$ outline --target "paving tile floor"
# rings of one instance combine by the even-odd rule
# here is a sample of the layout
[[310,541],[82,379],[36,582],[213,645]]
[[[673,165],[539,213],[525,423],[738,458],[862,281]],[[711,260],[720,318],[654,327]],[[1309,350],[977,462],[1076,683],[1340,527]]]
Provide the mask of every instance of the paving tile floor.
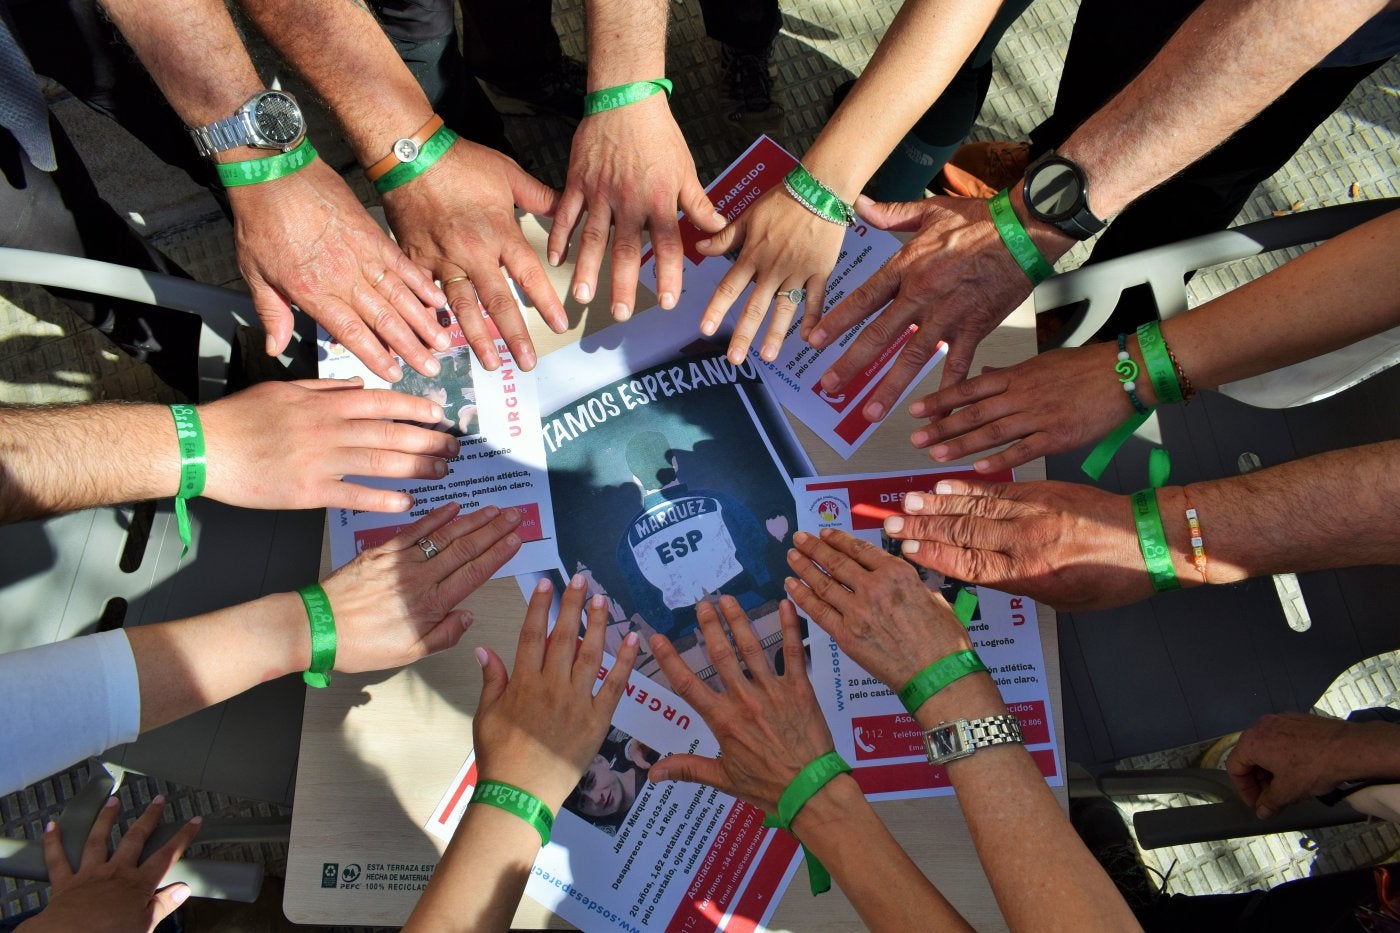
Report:
[[[170,255],[202,281],[240,287],[229,228],[211,197],[57,89],[53,106],[84,152],[106,196]],[[0,286],[0,403],[126,399],[171,400],[170,390],[38,288]],[[1288,165],[1256,191],[1237,222],[1262,219],[1299,201],[1306,208],[1346,202],[1354,182],[1363,198],[1396,196],[1400,148],[1400,65],[1394,60],[1360,85],[1335,115],[1323,123]],[[796,153],[811,144],[829,114],[831,91],[863,68],[900,4],[893,0],[783,0],[784,28],[773,49],[782,118],[766,130]],[[1244,890],[1384,856],[1400,847],[1394,826],[1385,826],[1241,840],[1146,853],[1147,862],[1165,874],[1172,865],[1170,891],[1198,893]],[[1078,0],[1036,0],[1009,32],[996,53],[992,89],[971,137],[1021,139],[1050,112]],[[695,0],[673,3],[667,69],[677,80],[674,108],[693,150],[702,178],[712,177],[748,144],[750,127],[736,127],[726,116],[729,107],[721,95],[717,46],[707,39]],[[557,187],[565,181],[571,125],[553,118],[506,117],[507,131],[531,171]],[[36,838],[45,820],[71,795],[85,770],[81,766],[0,799],[0,833]],[[173,800],[171,818],[226,812],[270,815],[271,807],[153,780],[134,779],[123,792],[124,815],[132,819],[156,792]],[[1320,707],[1340,714],[1355,706],[1395,703],[1400,663],[1391,655],[1365,664],[1339,681]],[[1195,304],[1274,267],[1283,257],[1269,255],[1198,275],[1191,286]],[[0,913],[7,917],[46,902],[45,887],[0,878]],[[554,14],[567,54],[583,57],[582,0],[559,0]],[[1203,749],[1172,750],[1125,763],[1135,767],[1191,764]],[[225,856],[261,859],[274,874],[285,852],[234,849]],[[333,164],[350,167],[344,146],[316,139]],[[1088,252],[1082,245],[1060,262],[1061,271],[1077,266]],[[1171,804],[1169,799],[1127,801],[1127,809]],[[355,171],[349,178],[368,197]]]

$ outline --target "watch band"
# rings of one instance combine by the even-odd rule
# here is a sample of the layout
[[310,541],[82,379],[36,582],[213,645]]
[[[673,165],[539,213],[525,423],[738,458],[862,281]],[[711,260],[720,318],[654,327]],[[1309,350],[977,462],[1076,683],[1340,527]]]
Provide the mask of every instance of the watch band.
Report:
[[992,716],[971,720],[960,720],[944,723],[922,733],[928,758],[931,765],[938,766],[969,756],[979,749],[1000,744],[1019,743],[1023,741],[1019,719],[1011,714],[1000,714]]
[[189,128],[201,156],[208,158],[217,153],[245,145],[251,145],[253,140],[250,118],[243,109],[231,116],[201,127]]
[[[305,138],[305,120],[294,96],[282,90],[265,90],[254,94],[232,115],[203,126],[187,128],[199,152],[204,157],[211,158],[218,153],[242,146],[279,150],[285,153],[297,148]],[[270,101],[277,101],[284,112],[281,116],[294,115],[296,134],[288,139],[280,139],[275,135],[268,135],[259,125],[260,109]]]
[[366,169],[364,173],[367,179],[372,182],[376,181],[399,164],[413,162],[417,157],[422,147],[444,124],[443,118],[435,113],[412,136],[399,139],[391,146],[390,153]]

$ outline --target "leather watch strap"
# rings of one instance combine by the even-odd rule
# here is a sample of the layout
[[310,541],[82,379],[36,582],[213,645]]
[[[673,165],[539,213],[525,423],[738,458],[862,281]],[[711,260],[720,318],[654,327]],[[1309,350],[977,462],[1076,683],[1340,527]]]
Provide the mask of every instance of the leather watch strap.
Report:
[[410,137],[397,140],[393,145],[389,154],[366,169],[365,174],[369,181],[374,182],[398,165],[415,160],[418,152],[431,136],[445,124],[443,118],[435,113],[431,118]]

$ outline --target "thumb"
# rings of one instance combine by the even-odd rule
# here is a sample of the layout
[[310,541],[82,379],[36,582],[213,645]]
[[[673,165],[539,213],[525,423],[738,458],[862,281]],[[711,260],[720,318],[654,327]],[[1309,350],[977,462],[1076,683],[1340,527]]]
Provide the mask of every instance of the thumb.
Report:
[[858,196],[854,206],[859,217],[879,229],[890,231],[917,231],[922,225],[926,212],[925,201],[901,202],[878,202],[863,194]]
[[697,241],[696,247],[704,256],[720,256],[742,244],[746,228],[745,217],[741,216],[738,220],[729,224],[710,237]]
[[155,891],[152,897],[151,930],[172,913],[189,898],[192,892],[190,887],[184,882],[177,882]]
[[482,669],[483,682],[481,695],[478,706],[478,713],[483,712],[495,703],[505,691],[509,682],[509,676],[503,662],[495,652],[483,646],[475,648],[474,654]]
[[513,199],[517,206],[532,214],[548,217],[553,215],[559,203],[560,193],[532,176],[518,165],[512,162],[509,171],[509,178]]
[[693,171],[679,193],[679,201],[683,211],[692,224],[707,234],[717,234],[725,227],[727,220],[716,210]]
[[283,352],[290,342],[293,326],[291,307],[287,301],[272,288],[264,284],[252,288],[252,296],[255,309],[266,331],[265,351],[270,356],[276,356]]
[[434,654],[456,645],[473,622],[472,614],[467,610],[458,610],[450,613],[422,637],[422,644],[426,654]]
[[654,783],[667,780],[696,782],[714,787],[729,794],[727,776],[720,762],[716,759],[686,754],[666,756],[649,769],[649,780]]

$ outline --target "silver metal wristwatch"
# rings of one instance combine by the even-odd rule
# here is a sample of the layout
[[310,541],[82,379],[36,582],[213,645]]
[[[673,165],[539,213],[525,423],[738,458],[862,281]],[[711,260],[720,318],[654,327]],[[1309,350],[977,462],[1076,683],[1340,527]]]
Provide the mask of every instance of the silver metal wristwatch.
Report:
[[233,115],[201,127],[188,128],[201,155],[211,157],[216,153],[243,146],[272,149],[288,152],[300,144],[305,135],[305,120],[298,104],[292,95],[282,91],[271,90],[256,93]]
[[1013,715],[1003,714],[972,720],[965,719],[942,723],[922,734],[930,765],[940,766],[952,761],[970,756],[978,749],[999,744],[1023,742],[1019,720]]

